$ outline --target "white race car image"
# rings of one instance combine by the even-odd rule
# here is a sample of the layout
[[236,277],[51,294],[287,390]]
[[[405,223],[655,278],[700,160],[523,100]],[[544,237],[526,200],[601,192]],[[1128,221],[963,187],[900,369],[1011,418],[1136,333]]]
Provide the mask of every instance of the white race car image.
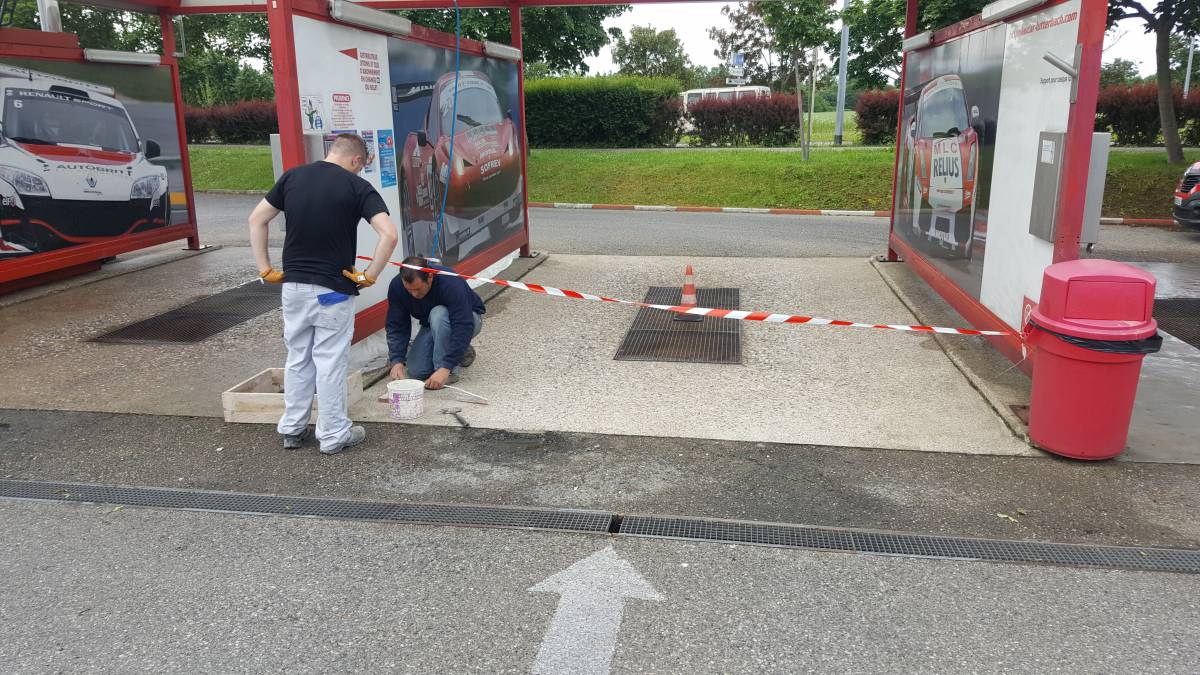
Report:
[[77,244],[100,241],[169,225],[171,209],[166,168],[149,162],[162,153],[157,141],[139,139],[129,113],[108,87],[0,64],[0,259],[49,251]]

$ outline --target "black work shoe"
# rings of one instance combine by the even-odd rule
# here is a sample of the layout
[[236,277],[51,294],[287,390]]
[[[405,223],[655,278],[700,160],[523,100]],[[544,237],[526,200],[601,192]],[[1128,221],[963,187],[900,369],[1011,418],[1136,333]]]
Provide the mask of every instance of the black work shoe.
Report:
[[283,448],[288,450],[299,449],[307,441],[312,437],[312,431],[306,427],[300,434],[292,435],[283,435]]
[[470,367],[476,359],[476,352],[474,346],[469,346],[464,355],[459,365],[464,368]]

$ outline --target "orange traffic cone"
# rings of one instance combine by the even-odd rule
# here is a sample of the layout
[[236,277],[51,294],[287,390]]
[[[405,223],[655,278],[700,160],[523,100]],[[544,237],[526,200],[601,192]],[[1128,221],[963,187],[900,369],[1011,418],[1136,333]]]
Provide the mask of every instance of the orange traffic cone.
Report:
[[[693,307],[697,306],[697,299],[696,290],[694,282],[694,273],[691,265],[687,265],[685,271],[685,277],[682,289],[680,306],[685,307]],[[675,313],[673,319],[677,321],[683,321],[696,322],[701,321],[703,317],[701,315],[681,313]]]

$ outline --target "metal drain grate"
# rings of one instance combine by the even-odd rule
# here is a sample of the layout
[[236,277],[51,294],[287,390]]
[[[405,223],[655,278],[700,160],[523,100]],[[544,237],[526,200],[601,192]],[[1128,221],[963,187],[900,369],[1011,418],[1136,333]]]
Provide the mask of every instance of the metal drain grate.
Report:
[[[722,364],[741,364],[741,321],[704,317],[698,322],[675,321],[671,312],[644,308],[639,311],[616,353],[614,360],[680,362]],[[739,288],[699,288],[696,293],[699,306],[723,309],[739,309],[740,301]],[[681,297],[681,288],[651,287],[643,301],[653,304],[679,305]]]
[[715,541],[899,556],[1018,563],[1036,563],[1083,567],[1095,567],[1164,572],[1200,574],[1200,550],[1145,548],[917,535],[830,528],[645,516],[625,516],[619,531],[621,535]]
[[1169,299],[1154,299],[1154,316],[1158,323],[1161,330],[1200,349],[1200,298],[1171,298]]
[[92,342],[133,344],[165,344],[196,343],[267,312],[280,307],[280,285],[266,284],[255,281],[196,301],[142,321],[137,322],[93,338]]
[[79,502],[270,515],[286,515],[423,524],[482,526],[591,532],[609,532],[612,514],[597,511],[433,504],[414,504],[189,490],[112,486],[74,483],[0,480],[0,497]]
[[1010,563],[1030,563],[1177,573],[1200,574],[1200,550],[1111,546],[935,536],[794,525],[651,516],[619,516],[609,512],[584,510],[438,504],[416,504],[159,488],[109,486],[82,483],[0,480],[0,497],[64,502],[93,503],[262,515],[286,515],[414,524],[475,526],[616,534],[627,536],[736,543],[852,553]]

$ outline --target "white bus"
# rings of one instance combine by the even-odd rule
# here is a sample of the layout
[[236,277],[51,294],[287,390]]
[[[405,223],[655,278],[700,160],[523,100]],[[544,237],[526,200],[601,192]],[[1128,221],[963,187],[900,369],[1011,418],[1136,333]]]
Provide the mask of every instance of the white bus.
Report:
[[740,87],[724,87],[695,89],[686,91],[681,94],[684,115],[686,114],[690,105],[703,100],[733,100],[748,97],[767,97],[771,95],[771,89],[766,86],[742,86]]

